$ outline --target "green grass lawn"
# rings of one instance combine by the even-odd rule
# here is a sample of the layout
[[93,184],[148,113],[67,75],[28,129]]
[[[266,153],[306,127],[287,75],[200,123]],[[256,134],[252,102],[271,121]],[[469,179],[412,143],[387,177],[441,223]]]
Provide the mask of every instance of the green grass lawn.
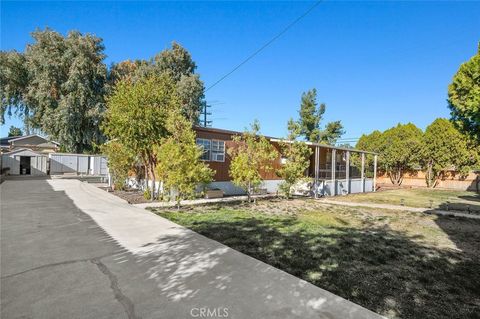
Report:
[[324,205],[312,200],[273,200],[260,201],[257,205],[235,204],[215,205],[166,211],[156,209],[156,213],[188,228],[332,292],[390,318],[480,318],[480,221],[476,220],[442,217],[421,214]]
[[467,210],[469,206],[470,210],[480,211],[480,195],[474,192],[419,188],[414,189],[401,189],[380,191],[372,193],[354,194],[329,198],[330,199],[341,201],[378,203],[385,204],[401,205],[402,199],[405,206],[430,208],[431,203],[434,208],[446,209],[448,203],[449,209],[458,210]]

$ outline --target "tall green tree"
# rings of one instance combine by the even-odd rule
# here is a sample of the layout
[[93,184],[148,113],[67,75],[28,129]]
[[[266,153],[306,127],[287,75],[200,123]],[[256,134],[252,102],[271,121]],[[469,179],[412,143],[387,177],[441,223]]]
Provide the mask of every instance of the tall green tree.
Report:
[[395,185],[400,185],[403,180],[404,174],[417,168],[418,168],[420,159],[419,155],[422,145],[422,138],[423,132],[412,123],[403,124],[398,124],[397,126],[387,130],[383,134],[383,139],[380,150],[380,158],[379,163],[389,176],[391,181]]
[[[182,114],[192,123],[197,124],[204,100],[204,85],[199,75],[195,73],[196,65],[192,58],[191,54],[186,49],[176,42],[173,42],[171,48],[162,51],[148,61],[143,60],[139,61],[129,62],[134,64],[134,69],[133,74],[128,75],[133,81],[154,75],[168,74],[174,81],[181,105]],[[114,79],[118,73],[128,73],[132,70],[131,65],[125,71],[125,65],[117,64],[111,68],[112,78]]]
[[19,128],[14,126],[10,126],[8,134],[8,137],[18,136],[22,136],[23,134],[22,130]]
[[[386,173],[394,185],[400,185],[403,180],[404,174],[419,167],[420,156],[420,152],[422,148],[422,131],[412,123],[400,124],[383,132],[375,131],[368,135],[363,135],[357,143],[356,148],[368,151],[379,153],[378,162],[378,169]],[[358,164],[358,158],[353,157],[353,162]],[[370,159],[366,163],[367,166],[372,164]]]
[[455,171],[461,174],[467,174],[474,165],[478,164],[479,156],[479,149],[470,145],[467,137],[458,131],[451,122],[446,119],[438,118],[426,128],[423,140],[423,146],[421,154],[421,161],[422,167],[425,171],[426,175],[426,182],[428,187],[435,187],[440,179],[449,171]]
[[156,72],[169,74],[175,82],[178,94],[182,107],[182,113],[190,122],[197,124],[202,106],[202,102],[204,98],[204,85],[197,73],[195,75],[196,65],[192,58],[191,54],[186,49],[176,42],[173,42],[171,48],[163,51],[156,55],[153,59],[153,68]]
[[194,196],[196,188],[199,184],[205,184],[211,181],[214,173],[205,162],[201,161],[203,151],[196,143],[196,135],[192,128],[192,124],[178,111],[173,111],[169,116],[166,123],[166,127],[169,134],[155,149],[157,160],[156,171],[159,178],[163,183],[164,191],[176,191],[177,208],[181,200]]
[[281,183],[280,188],[287,198],[291,198],[291,188],[305,176],[305,172],[308,168],[310,164],[309,159],[312,153],[312,151],[309,146],[304,143],[297,140],[299,132],[289,125],[289,133],[286,141],[282,141],[280,144],[281,154],[285,161],[281,168],[277,171],[277,175],[285,181]]
[[139,71],[144,65],[148,65],[148,62],[143,60],[127,60],[111,64],[107,74],[107,88],[108,94],[112,93],[115,86],[119,81],[126,81],[135,82],[141,78]]
[[34,42],[28,45],[23,55],[14,51],[3,52],[0,60],[2,73],[2,120],[5,113],[11,114],[12,110],[18,114],[22,114],[27,127],[40,129],[52,138],[60,142],[66,151],[80,153],[93,150],[95,144],[103,142],[99,127],[104,109],[104,85],[106,78],[106,67],[103,61],[105,57],[102,39],[89,34],[83,35],[76,31],[70,31],[66,37],[48,28],[44,30],[38,30],[32,33]]
[[299,119],[295,122],[292,118],[289,122],[289,127],[292,128],[296,126],[300,133],[307,141],[332,145],[345,133],[341,121],[328,122],[324,129],[321,128],[321,122],[327,106],[324,103],[318,104],[317,99],[317,92],[315,88],[302,94],[301,100],[301,104],[299,112]]
[[228,154],[232,157],[231,161],[229,173],[233,180],[233,183],[246,191],[248,199],[250,203],[251,195],[257,187],[261,184],[262,180],[261,172],[269,172],[273,170],[272,163],[279,154],[267,138],[259,134],[260,126],[257,120],[251,126],[251,130],[246,130],[243,134],[234,137],[235,146],[228,149]]
[[113,94],[109,97],[104,121],[102,128],[106,136],[111,140],[116,140],[134,154],[138,156],[152,182],[151,199],[155,199],[155,169],[157,162],[155,147],[160,141],[168,135],[166,124],[169,113],[176,109],[180,109],[180,103],[176,93],[174,81],[166,74],[145,78],[133,83],[129,81],[120,81],[115,87]]
[[182,113],[191,123],[198,124],[200,114],[202,110],[204,99],[204,85],[200,78],[198,74],[193,74],[189,75],[182,75],[177,83],[176,87],[179,98],[182,106],[181,111]]
[[[381,147],[383,144],[383,135],[381,131],[376,130],[368,134],[364,134],[360,137],[355,146],[356,149],[368,151],[377,153],[381,154]],[[350,165],[356,167],[359,171],[361,168],[361,155],[355,152],[350,154]],[[365,163],[366,167],[373,167],[373,158],[370,156],[365,156]],[[378,169],[380,171],[384,171],[379,164]]]
[[0,122],[2,125],[5,121],[5,115],[11,116],[16,115],[22,117],[29,114],[29,107],[26,103],[26,96],[29,79],[29,73],[27,69],[25,55],[14,50],[12,51],[0,51],[0,88],[1,106],[0,111],[1,115]]
[[480,42],[479,44],[477,54],[473,56],[470,60],[462,64],[457,72],[454,76],[452,82],[448,88],[448,101],[451,112],[452,120],[461,131],[467,133],[475,140],[477,144],[480,144]]
[[359,139],[356,144],[355,148],[362,150],[365,150],[373,152],[380,152],[383,144],[383,136],[381,131],[377,130],[376,130],[369,134],[363,134]]
[[161,73],[168,73],[175,82],[179,82],[182,76],[188,76],[194,74],[196,67],[196,65],[192,58],[190,53],[183,47],[179,44],[173,41],[171,48],[164,50],[158,54],[154,58],[154,68]]

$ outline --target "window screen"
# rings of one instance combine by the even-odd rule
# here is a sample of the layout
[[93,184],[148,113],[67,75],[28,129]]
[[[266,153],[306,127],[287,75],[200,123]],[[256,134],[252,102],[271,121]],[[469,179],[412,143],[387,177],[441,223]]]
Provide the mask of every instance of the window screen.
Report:
[[216,140],[212,140],[211,143],[211,160],[213,161],[224,162],[225,160],[225,143],[224,141]]
[[211,141],[207,139],[196,138],[196,144],[200,146],[203,150],[203,153],[201,157],[202,160],[210,160]]

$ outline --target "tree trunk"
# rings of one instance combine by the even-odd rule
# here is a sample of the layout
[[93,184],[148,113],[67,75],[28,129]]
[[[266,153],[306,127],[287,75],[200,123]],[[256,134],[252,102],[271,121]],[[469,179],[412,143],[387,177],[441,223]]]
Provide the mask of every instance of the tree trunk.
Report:
[[145,171],[145,175],[146,189],[144,190],[148,190],[149,186],[150,171],[149,167],[148,162],[145,162],[144,167]]
[[251,200],[251,183],[249,180],[247,190],[247,200],[249,204]]
[[155,197],[154,199],[155,193],[155,186],[156,188],[155,184],[156,182],[154,169],[154,165],[150,165],[151,169],[152,179],[151,196],[151,201],[154,201]]
[[435,188],[438,184],[439,180],[444,176],[444,172],[442,171],[436,176],[435,176],[432,188]]
[[177,192],[176,201],[177,206],[177,210],[180,210],[181,194],[178,190]]
[[433,182],[434,179],[433,174],[433,165],[430,161],[427,165],[426,178],[427,187],[432,188],[436,185]]
[[402,174],[400,169],[397,170],[389,172],[389,176],[392,183],[393,184],[397,186],[398,186],[401,184],[402,178]]
[[389,177],[392,184],[395,184],[392,171],[388,171],[388,173],[387,173]]

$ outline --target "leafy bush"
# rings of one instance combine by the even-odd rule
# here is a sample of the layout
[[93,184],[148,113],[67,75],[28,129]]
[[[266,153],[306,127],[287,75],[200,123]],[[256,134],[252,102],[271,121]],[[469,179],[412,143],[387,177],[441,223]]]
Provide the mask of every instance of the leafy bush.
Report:
[[129,170],[132,169],[137,161],[135,156],[126,146],[122,144],[117,141],[111,141],[101,146],[102,152],[106,155],[108,159],[108,163],[109,171],[112,177],[115,189],[119,190],[124,189]]
[[144,198],[147,200],[151,200],[151,191],[149,187],[146,187],[143,193]]

